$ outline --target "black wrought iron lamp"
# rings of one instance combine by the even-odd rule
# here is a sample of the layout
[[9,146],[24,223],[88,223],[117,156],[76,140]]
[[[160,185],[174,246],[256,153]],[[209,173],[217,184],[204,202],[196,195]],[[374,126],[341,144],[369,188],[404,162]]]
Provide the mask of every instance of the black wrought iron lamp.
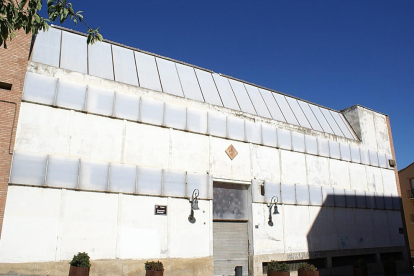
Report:
[[191,212],[188,218],[189,222],[191,223],[195,223],[196,221],[195,217],[194,216],[194,210],[199,210],[198,203],[199,190],[197,189],[196,188],[193,192],[192,197],[190,201],[191,207]]
[[274,214],[279,214],[278,207],[277,209],[278,198],[277,196],[273,196],[271,199],[270,203],[268,204],[269,212],[269,218],[268,222],[269,226],[273,226],[272,215],[272,208],[274,207],[273,215]]

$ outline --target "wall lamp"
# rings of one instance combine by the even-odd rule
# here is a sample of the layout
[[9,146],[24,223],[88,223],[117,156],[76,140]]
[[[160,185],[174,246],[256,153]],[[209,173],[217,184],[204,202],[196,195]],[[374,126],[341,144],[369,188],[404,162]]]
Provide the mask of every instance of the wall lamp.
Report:
[[188,218],[189,222],[191,223],[195,223],[196,221],[195,217],[194,216],[194,210],[199,210],[198,203],[199,190],[197,189],[196,188],[193,192],[192,197],[190,201],[191,207],[191,212]]
[[270,203],[268,204],[269,212],[269,217],[268,224],[269,226],[273,226],[272,215],[272,208],[274,207],[273,215],[274,214],[279,214],[278,207],[277,209],[278,198],[277,196],[273,196],[271,199]]

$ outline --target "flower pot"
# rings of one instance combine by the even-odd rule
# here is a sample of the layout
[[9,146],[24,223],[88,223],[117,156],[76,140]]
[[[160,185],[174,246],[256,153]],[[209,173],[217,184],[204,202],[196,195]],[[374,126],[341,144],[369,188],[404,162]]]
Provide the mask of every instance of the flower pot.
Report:
[[80,267],[70,266],[69,276],[89,276],[90,268],[84,267]]
[[369,275],[367,273],[367,269],[355,268],[353,268],[353,276],[365,276]]
[[267,274],[267,276],[289,276],[290,274],[289,270],[288,272],[276,271],[268,271]]
[[163,271],[154,271],[146,270],[146,276],[163,276]]
[[312,271],[298,270],[298,276],[319,276],[319,271]]

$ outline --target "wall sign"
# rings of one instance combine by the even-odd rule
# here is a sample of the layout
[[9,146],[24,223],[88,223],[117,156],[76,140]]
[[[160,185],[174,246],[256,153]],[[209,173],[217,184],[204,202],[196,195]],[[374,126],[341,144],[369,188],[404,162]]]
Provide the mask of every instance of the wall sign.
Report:
[[155,215],[167,215],[167,206],[165,205],[155,205]]

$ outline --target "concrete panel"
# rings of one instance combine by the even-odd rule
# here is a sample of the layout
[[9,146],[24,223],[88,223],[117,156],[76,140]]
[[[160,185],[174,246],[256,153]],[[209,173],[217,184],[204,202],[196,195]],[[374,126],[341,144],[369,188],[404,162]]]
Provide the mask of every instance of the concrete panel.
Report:
[[284,205],[282,210],[284,214],[284,218],[285,248],[285,253],[298,252],[305,252],[309,250],[308,241],[307,236],[312,226],[309,219],[309,206]]
[[[211,143],[210,147],[212,159],[212,164],[213,170],[212,174],[215,177],[228,179],[241,180],[245,180],[250,181],[252,177],[251,178],[250,156],[249,145],[241,142],[231,141],[224,139],[219,138],[211,137]],[[224,151],[232,144],[239,154],[232,160],[229,157]]]
[[70,151],[71,156],[78,156],[82,158],[87,158],[97,160],[117,162],[121,162],[121,157],[123,138],[123,121],[94,115],[74,112],[71,124]]
[[309,232],[307,233],[307,237],[309,245],[309,250],[311,251],[338,250],[338,240],[335,228],[334,217],[334,208],[324,207],[309,206],[310,228]]
[[335,188],[343,188],[348,189],[350,188],[350,184],[348,162],[337,160],[329,159],[330,165],[330,178],[331,186]]
[[364,190],[364,191],[368,189],[367,184],[366,170],[364,165],[353,163],[349,163],[349,167],[350,183],[351,188],[355,190]]
[[353,215],[353,209],[349,208],[335,208],[335,226],[339,241],[339,248],[343,250],[344,249],[352,249],[356,247],[357,243],[355,227]]
[[328,165],[329,160],[328,158],[309,155],[306,155],[306,163],[307,179],[307,183],[310,185],[321,185],[328,186],[330,185],[329,172],[329,163]]
[[186,132],[178,131],[171,131],[171,144],[172,148],[171,157],[171,169],[176,170],[181,170],[185,171],[194,172],[205,173],[209,171],[209,140],[208,136],[194,134]]
[[273,226],[269,226],[268,223],[269,210],[265,204],[252,204],[253,220],[253,226],[254,254],[257,255],[263,254],[267,254],[284,253],[284,243],[283,218],[285,215],[282,207],[280,206],[278,207],[281,213],[277,215],[272,215]]
[[62,227],[60,251],[60,259],[65,260],[69,260],[78,252],[87,252],[92,259],[114,259],[116,255],[117,224],[118,214],[118,194],[92,193],[88,192],[70,191],[66,191],[62,212],[64,215],[61,227]]
[[2,240],[0,250],[0,259],[2,263],[14,263],[37,262],[54,261],[56,252],[61,195],[61,190],[55,189],[46,189],[30,187],[9,186],[8,191],[2,233]]
[[20,151],[25,151],[42,153],[66,155],[69,148],[69,133],[70,111],[22,102],[20,110],[19,121],[17,127],[15,150]]
[[367,176],[368,191],[379,192],[383,193],[383,185],[382,180],[381,169],[376,167],[366,166]]
[[375,113],[373,113],[374,124],[375,126],[375,131],[377,146],[377,150],[384,153],[391,154],[391,149],[389,136],[387,122],[386,116],[381,114]]
[[357,248],[374,248],[375,246],[374,237],[372,233],[374,232],[374,231],[372,223],[371,210],[365,209],[354,209],[353,213],[354,213],[355,230],[356,234]]
[[281,182],[286,183],[292,183],[305,184],[307,183],[306,178],[305,154],[281,150]]
[[124,161],[126,162],[140,165],[164,168],[168,168],[169,154],[169,129],[134,123],[127,122],[126,129],[126,133],[124,151]]
[[381,169],[381,172],[383,181],[383,185],[384,193],[398,194],[396,180],[395,176],[395,172],[392,170],[385,169]]
[[387,213],[387,217],[389,222],[390,240],[391,246],[405,246],[405,243],[404,234],[403,234],[399,232],[399,228],[403,228],[402,220],[401,217],[401,213],[398,211],[392,211],[388,210]]
[[362,144],[367,148],[371,150],[377,151],[376,133],[374,121],[374,112],[371,111],[364,108],[360,108],[358,109],[359,115],[359,121],[361,128],[361,136]]
[[154,215],[154,205],[167,205],[168,211],[172,210],[167,203],[168,199],[164,198],[140,196],[122,195],[122,201],[121,220],[118,227],[119,242],[118,247],[118,255],[120,259],[138,259],[143,258],[147,259],[156,258],[164,258],[168,256],[168,216]]
[[391,246],[391,241],[390,237],[389,224],[387,216],[387,211],[383,210],[372,210],[373,227],[374,229],[373,233],[375,241],[375,246],[378,247],[387,247]]
[[252,145],[251,157],[252,163],[253,173],[253,177],[257,179],[267,180],[271,180],[275,182],[280,182],[280,174],[279,155],[279,151],[278,149],[261,146],[256,145]]

